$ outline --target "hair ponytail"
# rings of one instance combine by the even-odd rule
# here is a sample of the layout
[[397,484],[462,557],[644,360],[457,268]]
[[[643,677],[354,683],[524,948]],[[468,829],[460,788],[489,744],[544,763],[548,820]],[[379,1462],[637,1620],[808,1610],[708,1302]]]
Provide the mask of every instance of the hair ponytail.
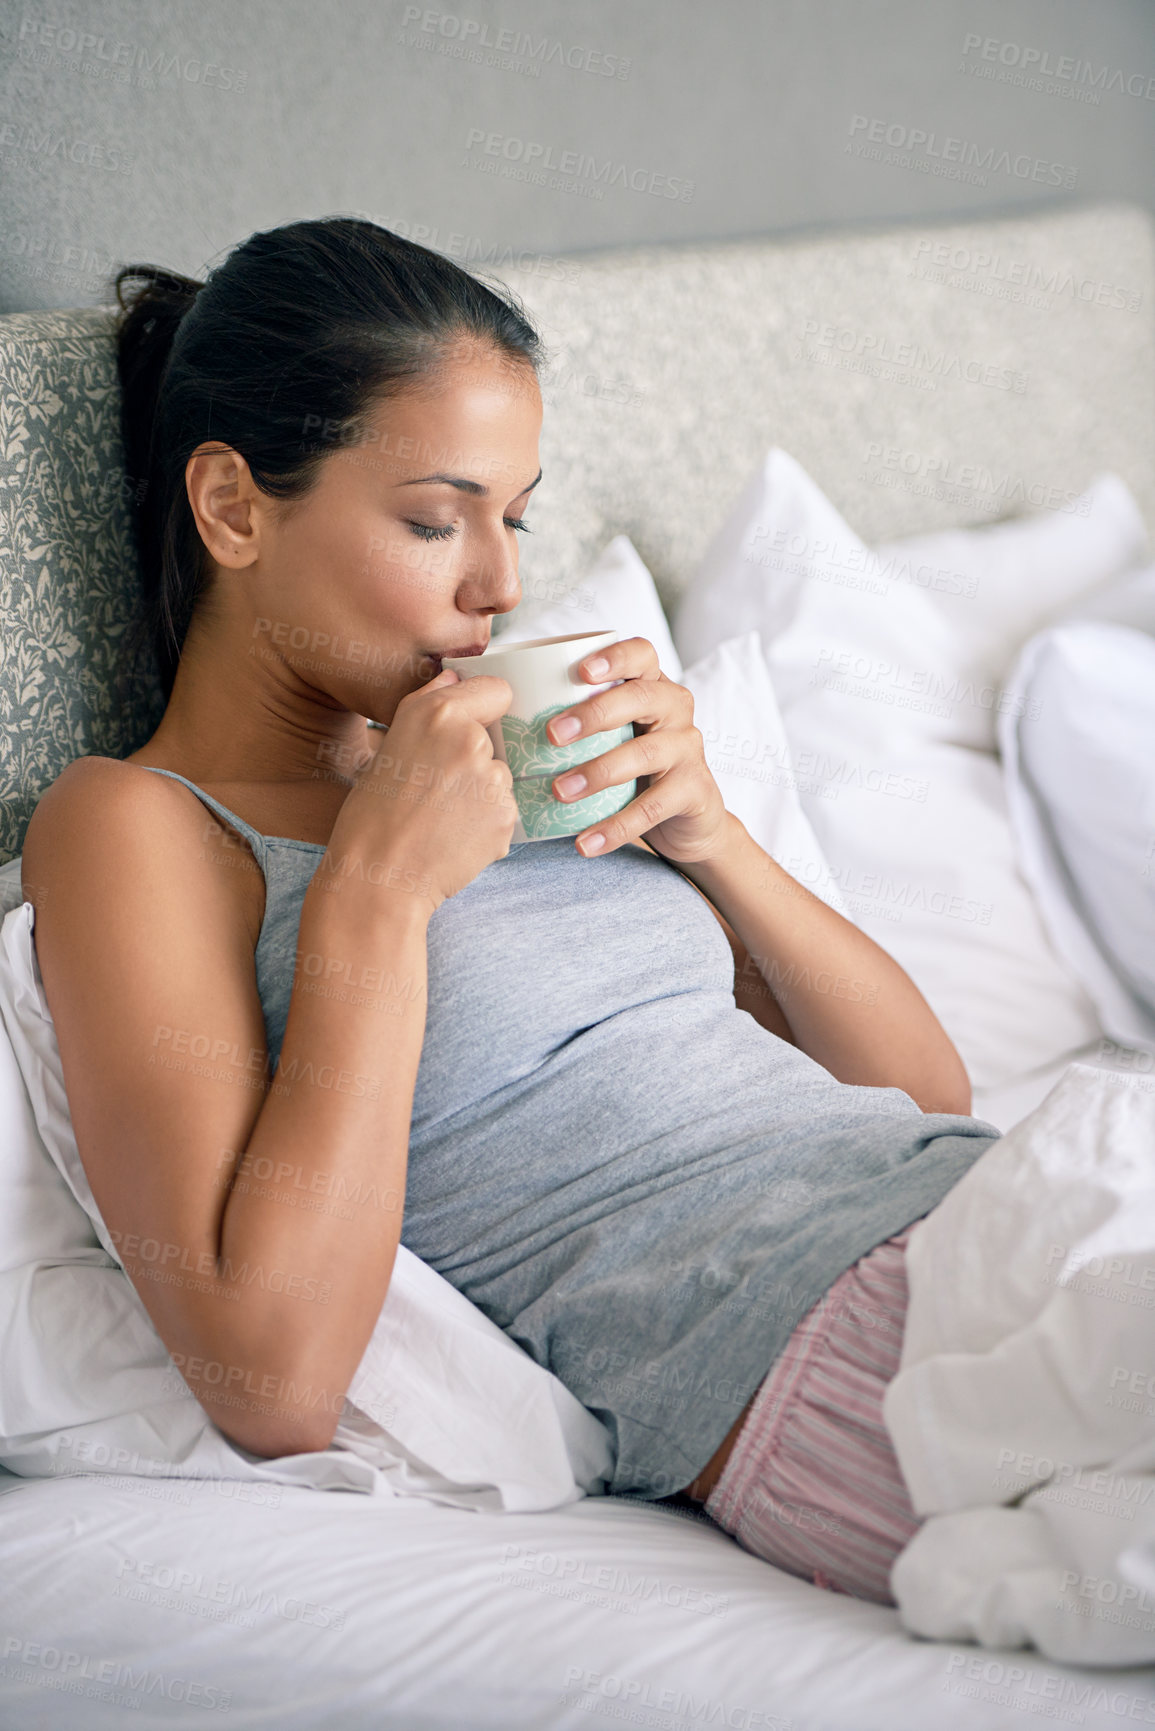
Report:
[[127,650],[137,655],[149,637],[157,657],[167,698],[175,669],[164,649],[164,641],[175,635],[179,647],[194,598],[190,593],[183,629],[172,615],[176,597],[157,581],[163,568],[163,523],[158,507],[161,486],[155,458],[154,439],[162,382],[170,359],[176,333],[203,286],[199,281],[144,263],[123,268],[115,275],[116,300],[123,312],[117,327],[117,365],[121,394],[121,426],[130,496],[135,500],[134,527],[140,568],[144,585],[146,618],[139,622]]
[[206,440],[226,446],[245,458],[256,486],[275,499],[297,499],[310,490],[322,461],[360,427],[378,400],[405,389],[436,369],[447,350],[462,336],[480,340],[517,365],[539,366],[541,339],[511,293],[488,286],[449,259],[364,219],[332,217],[299,222],[252,235],[210,272],[205,283],[148,264],[125,267],[114,278],[120,312],[116,333],[126,463],[137,500],[135,526],[146,608],[129,651],[150,640],[166,700],[171,693],[180,651],[210,567],[184,487],[188,458]]
[[[117,355],[122,404],[122,419],[127,469],[136,484],[147,478],[153,429],[161,381],[179,325],[192,306],[203,283],[148,265],[133,265],[120,270],[115,279],[116,299],[124,314],[119,325]],[[141,285],[125,294],[125,286],[135,281]]]

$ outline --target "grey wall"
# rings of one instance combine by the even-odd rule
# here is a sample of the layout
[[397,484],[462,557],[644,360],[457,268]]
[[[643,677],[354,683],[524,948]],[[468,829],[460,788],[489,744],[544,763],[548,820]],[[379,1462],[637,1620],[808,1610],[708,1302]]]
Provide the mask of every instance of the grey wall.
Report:
[[689,239],[1006,211],[1115,196],[1155,207],[1155,0],[590,0],[445,0],[434,8],[371,0],[0,0],[0,312],[107,300],[106,274],[123,262],[149,260],[197,275],[255,229],[338,210],[363,213],[465,260],[500,265],[513,254],[570,252],[630,241]]

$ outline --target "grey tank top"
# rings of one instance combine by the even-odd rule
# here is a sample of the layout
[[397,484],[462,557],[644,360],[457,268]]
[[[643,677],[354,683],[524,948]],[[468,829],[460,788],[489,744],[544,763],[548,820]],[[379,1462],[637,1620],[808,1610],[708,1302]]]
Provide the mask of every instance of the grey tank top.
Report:
[[[564,1383],[610,1428],[617,1455],[611,1492],[658,1499],[687,1487],[713,1455],[805,1314],[857,1258],[932,1209],[1000,1132],[974,1117],[924,1113],[899,1089],[847,1085],[735,1006],[731,946],[705,899],[668,861],[633,846],[588,861],[564,838],[516,845],[436,910],[429,921],[427,1022],[414,1093],[402,1240]],[[266,879],[266,908],[254,959],[272,1067],[278,1064],[290,1001],[303,896],[326,851],[322,845],[263,835],[176,772],[157,771],[181,782],[249,843]],[[373,989],[353,965],[333,989]]]

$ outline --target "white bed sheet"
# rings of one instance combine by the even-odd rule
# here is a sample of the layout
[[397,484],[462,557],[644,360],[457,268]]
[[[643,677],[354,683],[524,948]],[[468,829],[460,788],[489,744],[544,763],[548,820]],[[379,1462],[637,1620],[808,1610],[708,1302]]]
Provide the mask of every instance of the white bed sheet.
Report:
[[[9,1584],[0,1639],[0,1720],[6,1731],[101,1731],[222,1723],[238,1731],[549,1731],[616,1722],[676,1731],[718,1726],[750,1731],[1000,1731],[1034,1715],[1093,1729],[1155,1722],[1155,1670],[1077,1671],[1024,1652],[997,1653],[911,1639],[890,1610],[818,1590],[753,1558],[700,1518],[627,1501],[592,1499],[549,1514],[499,1515],[294,1488],[175,1481],[21,1480],[0,1472],[0,1548]],[[165,1571],[186,1572],[180,1589]]]

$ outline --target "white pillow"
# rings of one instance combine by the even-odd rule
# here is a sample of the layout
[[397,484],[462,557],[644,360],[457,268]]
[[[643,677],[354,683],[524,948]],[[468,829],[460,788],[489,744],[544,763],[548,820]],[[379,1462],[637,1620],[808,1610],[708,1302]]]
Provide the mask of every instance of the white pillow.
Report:
[[1123,1045],[1155,1053],[1155,638],[1115,623],[1075,622],[1054,627],[1031,640],[1015,668],[1011,687],[1021,702],[1003,717],[1002,745],[1010,808],[1017,834],[1023,871],[1035,892],[1055,945],[1090,992],[1106,1034]]
[[1063,614],[1062,622],[1087,619],[1124,625],[1155,635],[1155,564],[1142,569],[1129,571],[1116,581],[1083,597]]
[[[675,640],[687,658],[723,635],[761,626],[767,664],[796,769],[798,795],[852,919],[906,968],[957,1045],[976,1089],[991,1089],[1087,1045],[1101,1033],[1093,1003],[1067,965],[1056,955],[1033,897],[1019,873],[997,757],[965,745],[983,742],[994,721],[979,687],[951,686],[952,621],[940,607],[942,571],[894,565],[889,578],[794,459],[774,449],[756,471],[695,575],[675,618]],[[1091,521],[1106,523],[1098,571],[1123,554],[1133,513],[1122,485],[1108,479],[1092,497]],[[1026,618],[1027,598],[1020,592],[1015,618]]]
[[[0,1216],[0,1283],[11,1272],[24,1269],[29,1263],[51,1259],[100,1265],[106,1261],[90,1222],[55,1167],[47,1158],[29,1157],[29,1150],[36,1150],[38,1134],[34,1112],[10,1041],[0,1024]],[[11,1314],[1,1307],[0,1314]]]
[[1142,514],[1124,483],[1115,475],[1101,475],[1069,512],[1049,512],[986,527],[910,538],[872,550],[849,527],[796,460],[775,447],[754,472],[680,600],[674,621],[674,639],[685,662],[701,656],[724,638],[757,627],[773,657],[774,683],[784,712],[806,689],[823,686],[844,699],[855,732],[880,739],[901,731],[994,751],[1003,683],[1024,640],[1079,599],[1140,562],[1146,547]]
[[495,618],[494,638],[508,644],[540,637],[616,628],[623,637],[642,636],[654,644],[662,673],[677,683],[682,683],[682,662],[672,640],[667,619],[651,575],[629,538],[621,533],[607,545],[581,584],[557,592],[538,593],[528,581],[521,601],[506,622]]
[[685,671],[681,681],[695,698],[694,721],[703,736],[706,759],[728,809],[739,817],[754,840],[785,869],[839,912],[846,912],[836,882],[798,797],[799,781],[770,679],[759,633],[754,631],[724,642]]
[[950,530],[901,540],[876,548],[881,569],[912,574],[906,581],[930,581],[923,594],[947,627],[947,658],[928,672],[941,673],[954,714],[942,737],[991,751],[997,748],[997,724],[1008,703],[1005,686],[1017,654],[1029,637],[1082,601],[1092,601],[1144,558],[1147,546],[1145,524],[1136,500],[1118,475],[1099,475],[1068,511],[1052,510],[968,530]]
[[[326,1488],[415,1495],[455,1506],[508,1511],[553,1508],[600,1490],[613,1472],[608,1431],[563,1386],[433,1270],[401,1246],[385,1303],[350,1390],[332,1448],[267,1461],[230,1445],[186,1387],[116,1256],[87,1181],[73,1134],[56,1038],[35,955],[33,904],[23,902],[0,923],[0,1216],[5,1222],[0,1277],[0,1315],[6,1319],[0,1361],[0,1464],[25,1476],[92,1471],[269,1480]],[[1,874],[11,894],[12,866]]]
[[[32,1104],[10,1041],[0,1021],[0,1279],[41,1259],[102,1265],[106,1260],[90,1221],[53,1163],[38,1151],[39,1134]],[[21,899],[19,859],[0,869],[0,919]],[[0,1317],[11,1314],[0,1304]],[[0,1413],[0,1431],[5,1427]]]

